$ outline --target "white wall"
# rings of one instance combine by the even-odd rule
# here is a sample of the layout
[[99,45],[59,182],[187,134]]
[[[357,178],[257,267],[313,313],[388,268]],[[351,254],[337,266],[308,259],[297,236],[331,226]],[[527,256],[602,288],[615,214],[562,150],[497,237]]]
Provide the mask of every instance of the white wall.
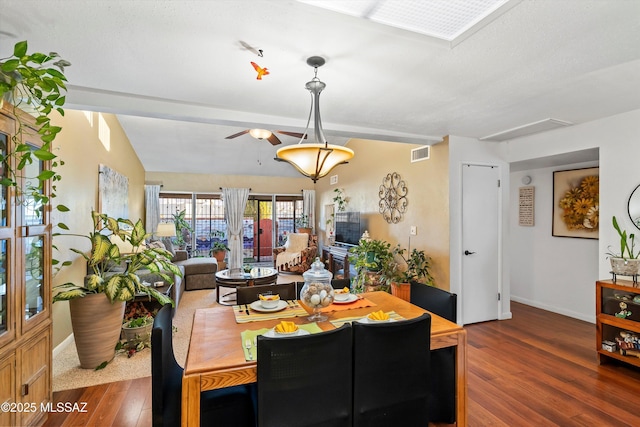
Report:
[[[559,237],[552,237],[553,189],[553,171],[599,166],[597,162],[543,168],[511,173],[510,198],[510,243],[511,253],[510,260],[511,296],[512,300],[587,321],[594,321],[594,288],[593,284],[598,277],[598,239],[590,239]],[[519,188],[523,185],[521,180],[523,176],[530,176],[535,189],[534,226],[519,226],[518,221],[518,206]]]
[[[595,318],[595,279],[611,279],[609,262],[606,257],[607,247],[618,242],[617,234],[611,225],[611,218],[614,214],[629,232],[636,230],[627,215],[627,203],[629,195],[640,182],[640,109],[600,120],[521,138],[508,143],[508,162],[515,162],[599,147],[600,185],[600,212],[601,224],[598,243],[587,239],[552,238],[550,222],[552,170],[565,169],[561,167],[512,173],[513,187],[517,187],[523,174],[532,175],[536,189],[536,226],[530,231],[519,229],[515,218],[511,219],[510,253],[512,294],[514,300],[521,299],[527,303],[593,322]],[[517,199],[513,189],[510,203],[512,217]]]

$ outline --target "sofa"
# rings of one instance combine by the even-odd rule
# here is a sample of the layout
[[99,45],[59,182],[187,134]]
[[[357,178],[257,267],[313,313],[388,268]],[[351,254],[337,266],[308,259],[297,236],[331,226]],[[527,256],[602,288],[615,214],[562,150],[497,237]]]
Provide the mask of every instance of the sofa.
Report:
[[184,286],[184,290],[215,289],[216,285],[215,274],[218,270],[218,263],[215,257],[197,257],[189,258],[186,250],[175,250],[172,262],[184,269],[183,275]]

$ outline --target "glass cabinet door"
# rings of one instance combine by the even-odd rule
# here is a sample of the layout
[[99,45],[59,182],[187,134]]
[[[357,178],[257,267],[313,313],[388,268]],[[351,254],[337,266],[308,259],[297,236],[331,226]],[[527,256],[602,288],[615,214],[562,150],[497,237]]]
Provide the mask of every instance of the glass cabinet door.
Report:
[[7,264],[7,254],[8,256],[7,247],[8,247],[7,240],[3,239],[0,242],[0,334],[5,333],[8,329],[8,317],[9,313],[8,306],[9,301],[7,293],[8,289],[7,284],[8,283],[7,276],[8,271]]
[[25,248],[25,299],[24,301],[25,319],[28,319],[43,311],[43,305],[45,296],[44,291],[43,275],[44,269],[44,240],[43,236],[33,236],[24,238]]

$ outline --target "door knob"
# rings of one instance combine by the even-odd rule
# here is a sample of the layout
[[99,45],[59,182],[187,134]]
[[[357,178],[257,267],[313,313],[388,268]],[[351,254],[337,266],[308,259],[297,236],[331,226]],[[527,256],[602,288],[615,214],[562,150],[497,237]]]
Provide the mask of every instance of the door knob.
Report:
[[465,249],[464,254],[467,255],[475,254],[475,252],[471,252],[471,251],[466,250]]

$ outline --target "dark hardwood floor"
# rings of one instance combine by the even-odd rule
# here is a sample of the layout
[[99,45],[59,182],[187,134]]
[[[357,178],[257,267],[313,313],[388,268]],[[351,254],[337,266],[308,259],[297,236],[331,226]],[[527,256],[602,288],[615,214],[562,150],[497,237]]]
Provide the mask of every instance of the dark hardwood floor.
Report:
[[[621,364],[598,365],[595,349],[595,325],[512,302],[513,319],[468,325],[468,425],[474,426],[640,426],[640,370]],[[45,426],[151,426],[151,378],[134,380],[54,393],[54,402],[87,402],[87,413],[60,414],[51,414]]]

